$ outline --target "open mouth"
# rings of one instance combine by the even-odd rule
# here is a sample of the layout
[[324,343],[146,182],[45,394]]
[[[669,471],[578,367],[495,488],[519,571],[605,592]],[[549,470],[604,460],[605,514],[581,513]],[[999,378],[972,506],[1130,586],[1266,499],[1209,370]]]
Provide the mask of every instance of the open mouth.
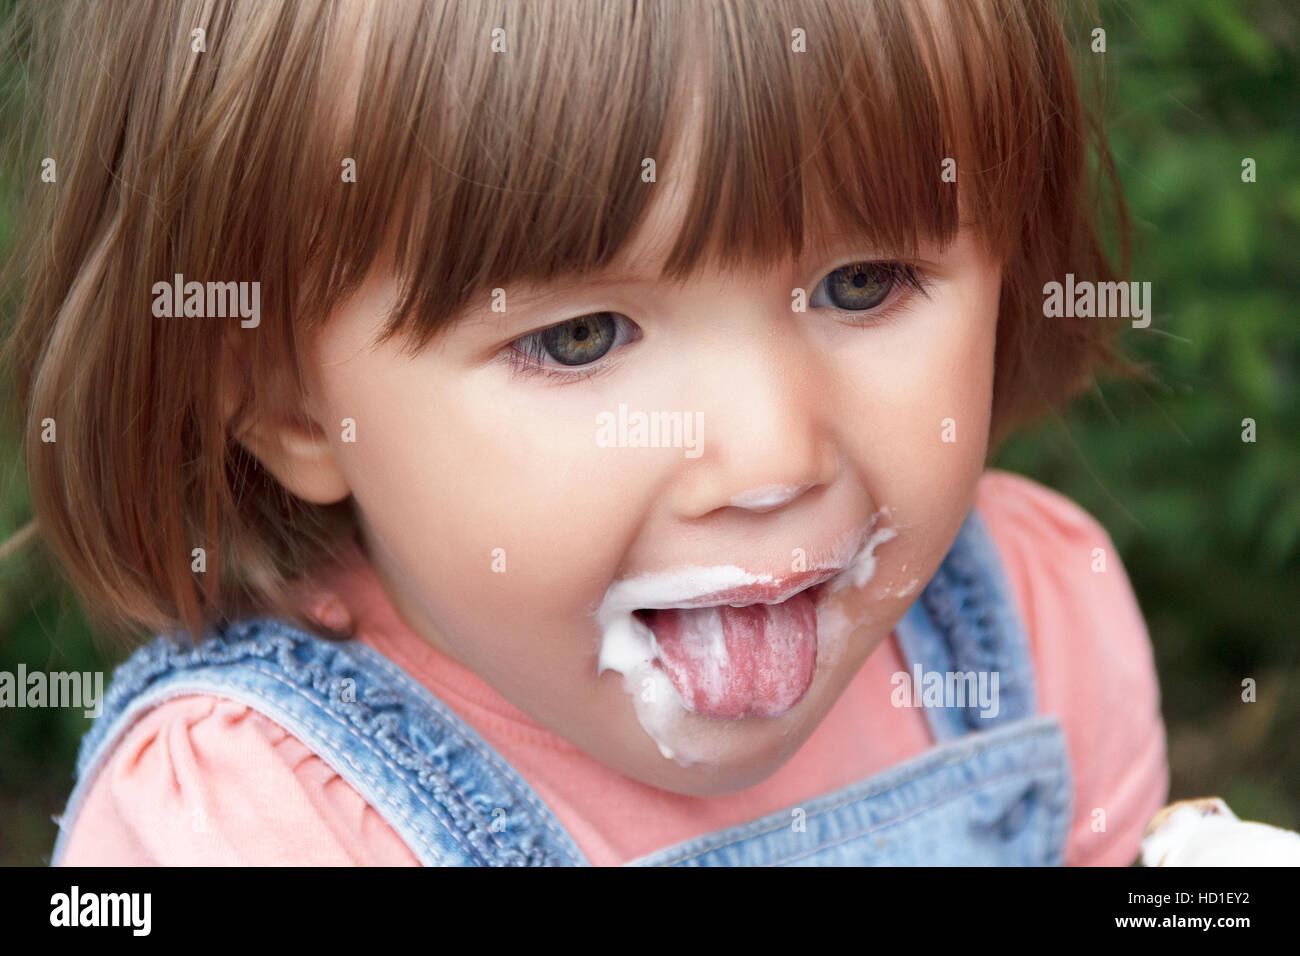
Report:
[[624,675],[624,689],[635,696],[638,717],[667,757],[677,748],[664,737],[665,716],[678,706],[697,715],[730,720],[749,717],[778,717],[791,711],[810,691],[821,652],[830,659],[844,623],[820,614],[834,592],[861,589],[875,575],[875,547],[895,537],[894,528],[877,526],[889,509],[882,508],[863,526],[838,543],[814,570],[757,572],[735,565],[688,565],[615,580],[594,614],[601,636],[596,673],[612,670]]
[[811,574],[804,582],[776,582],[733,589],[690,602],[688,607],[638,609],[633,613],[653,633],[654,663],[666,673],[688,710],[715,719],[735,719],[754,716],[773,717],[788,713],[807,693],[815,672],[817,657],[817,603],[826,582],[835,571]]

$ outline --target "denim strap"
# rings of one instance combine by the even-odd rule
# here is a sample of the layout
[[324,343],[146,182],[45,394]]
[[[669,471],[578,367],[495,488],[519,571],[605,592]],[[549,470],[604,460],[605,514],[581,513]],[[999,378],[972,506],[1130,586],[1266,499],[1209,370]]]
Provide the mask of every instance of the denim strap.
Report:
[[923,709],[936,740],[943,741],[1033,715],[1037,710],[1036,681],[1027,635],[993,538],[977,509],[971,509],[934,577],[896,627],[895,632],[909,669],[919,664],[925,673],[974,673],[977,677],[998,674],[997,714],[982,716],[980,703],[968,699],[965,706],[928,706]]

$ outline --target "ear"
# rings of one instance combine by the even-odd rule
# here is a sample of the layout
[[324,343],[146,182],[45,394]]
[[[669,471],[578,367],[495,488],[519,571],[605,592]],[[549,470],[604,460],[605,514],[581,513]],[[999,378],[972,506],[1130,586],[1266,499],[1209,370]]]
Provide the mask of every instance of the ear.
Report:
[[[333,504],[348,497],[350,489],[340,468],[327,432],[315,416],[311,398],[304,399],[289,388],[275,388],[274,398],[252,412],[231,433],[290,493],[313,504]],[[243,344],[228,340],[221,384],[224,420],[230,424],[245,389],[251,381]]]

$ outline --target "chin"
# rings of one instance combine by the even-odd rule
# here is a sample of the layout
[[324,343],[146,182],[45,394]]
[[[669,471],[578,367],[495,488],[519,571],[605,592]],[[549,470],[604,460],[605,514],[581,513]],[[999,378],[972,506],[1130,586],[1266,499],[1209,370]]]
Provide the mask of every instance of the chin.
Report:
[[689,742],[690,761],[681,762],[664,757],[653,742],[642,732],[636,745],[622,750],[636,755],[634,765],[617,767],[622,772],[644,783],[685,796],[710,797],[739,792],[763,782],[774,774],[802,747],[829,708],[824,702],[814,702],[812,693],[793,710],[784,716],[773,718],[753,717],[732,721],[723,721],[692,715],[687,719],[683,728]]
[[715,797],[743,791],[760,783],[772,776],[792,754],[763,755],[760,759],[748,753],[727,753],[716,763],[696,763],[686,767],[679,766],[661,758],[661,766],[644,768],[647,772],[636,777],[643,782],[670,792],[691,797]]

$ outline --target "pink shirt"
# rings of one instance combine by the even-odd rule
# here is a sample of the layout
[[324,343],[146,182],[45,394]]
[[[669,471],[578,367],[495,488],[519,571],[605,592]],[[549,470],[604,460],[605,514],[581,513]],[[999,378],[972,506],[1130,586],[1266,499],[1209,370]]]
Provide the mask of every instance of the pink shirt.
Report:
[[[317,756],[277,724],[246,705],[213,696],[195,695],[169,700],[145,714],[123,738],[93,786],[70,835],[64,860],[67,865],[417,865],[411,852],[377,812]],[[1127,865],[1136,857],[1143,826],[1167,798],[1168,781],[1164,731],[1150,641],[1125,573],[1104,529],[1070,500],[1022,477],[991,470],[981,479],[976,499],[995,539],[1030,636],[1042,710],[1061,717],[1073,763],[1075,815],[1065,858],[1070,865]],[[404,625],[372,571],[362,560],[320,588],[318,607],[340,598],[357,625],[357,638],[388,657],[442,700],[491,744],[543,798],[594,865],[615,865],[692,837],[767,814],[867,777],[934,745],[922,709],[890,706],[891,674],[906,668],[893,635],[871,656],[819,727],[790,761],[767,780],[737,794],[704,798],[677,795],[634,781],[602,765],[522,713],[472,673],[435,650]],[[1106,551],[1106,571],[1092,571],[1094,547]]]

